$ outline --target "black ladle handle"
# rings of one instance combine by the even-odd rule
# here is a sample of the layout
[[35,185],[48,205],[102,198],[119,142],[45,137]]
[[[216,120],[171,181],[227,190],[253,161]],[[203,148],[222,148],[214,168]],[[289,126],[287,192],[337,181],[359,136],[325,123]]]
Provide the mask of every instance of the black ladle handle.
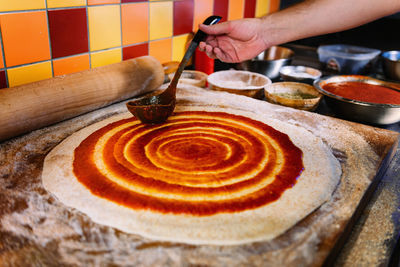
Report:
[[[210,16],[205,20],[204,20],[203,24],[208,25],[213,25],[217,23],[221,20],[222,17],[218,16]],[[196,43],[199,43],[204,40],[204,39],[207,35],[207,34],[200,30],[198,30],[194,37],[192,41]]]
[[[197,32],[190,43],[190,44],[184,55],[172,80],[167,90],[165,91],[172,95],[175,95],[176,89],[177,83],[178,85],[178,80],[180,77],[185,67],[195,51],[200,42],[208,35],[199,29]],[[211,25],[215,24],[221,20],[221,16],[209,16],[203,23],[207,25]]]

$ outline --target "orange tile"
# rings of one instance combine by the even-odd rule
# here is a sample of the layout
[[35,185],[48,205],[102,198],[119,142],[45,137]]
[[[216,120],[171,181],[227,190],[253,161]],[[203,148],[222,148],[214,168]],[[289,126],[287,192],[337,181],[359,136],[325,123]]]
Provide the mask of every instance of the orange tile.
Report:
[[149,35],[150,40],[154,40],[159,39],[170,37],[172,36],[173,28],[173,5],[172,1],[170,2],[155,2],[150,3],[150,16],[149,20],[150,28],[150,37]]
[[162,63],[168,62],[171,61],[172,53],[172,41],[171,37],[166,39],[155,41],[153,41],[149,43],[149,54],[157,59]]
[[280,8],[280,0],[271,0],[270,3],[270,9],[269,9],[271,13],[274,12],[278,11]]
[[230,0],[229,3],[229,7],[228,20],[234,20],[243,18],[244,8],[244,0]]
[[261,17],[269,13],[270,4],[270,0],[257,0],[256,7],[256,17]]
[[213,7],[214,3],[213,0],[195,0],[194,4],[194,8],[193,31],[197,31],[198,27],[198,25],[202,23],[207,17],[213,14]]
[[81,55],[65,58],[54,60],[53,63],[54,76],[62,75],[77,72],[79,72],[90,68],[89,56],[88,54],[85,54]]
[[122,35],[122,45],[128,45],[148,41],[149,37],[148,28],[149,30],[148,23],[148,17],[149,3],[134,3],[132,4],[125,4],[121,6]]
[[50,61],[45,61],[47,62],[43,62],[15,68],[8,69],[7,71],[9,86],[12,87],[33,82],[41,80],[48,79],[52,77],[52,67]]
[[0,44],[0,68],[4,68],[3,55],[2,49]]
[[88,5],[94,5],[109,4],[120,3],[120,0],[87,0]]
[[36,12],[10,13],[1,15],[0,22],[2,33],[6,65],[9,67],[23,64],[46,60],[50,59],[50,47],[46,13],[43,11],[38,11]]

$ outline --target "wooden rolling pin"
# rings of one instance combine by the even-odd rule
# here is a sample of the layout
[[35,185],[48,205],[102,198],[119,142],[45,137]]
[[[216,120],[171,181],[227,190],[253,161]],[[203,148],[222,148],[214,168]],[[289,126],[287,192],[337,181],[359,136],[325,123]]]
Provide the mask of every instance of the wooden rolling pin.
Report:
[[15,87],[0,90],[0,141],[8,139],[79,115],[134,96],[157,89],[164,81],[164,72],[161,63],[153,57],[145,56],[77,73],[70,74]]

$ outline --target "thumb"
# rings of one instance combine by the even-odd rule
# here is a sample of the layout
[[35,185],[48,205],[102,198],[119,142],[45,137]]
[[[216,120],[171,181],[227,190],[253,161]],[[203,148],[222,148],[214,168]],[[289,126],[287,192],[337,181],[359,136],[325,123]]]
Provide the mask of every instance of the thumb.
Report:
[[228,22],[224,22],[222,23],[221,23],[213,25],[210,25],[200,24],[198,28],[207,34],[212,35],[219,35],[224,34],[229,32]]

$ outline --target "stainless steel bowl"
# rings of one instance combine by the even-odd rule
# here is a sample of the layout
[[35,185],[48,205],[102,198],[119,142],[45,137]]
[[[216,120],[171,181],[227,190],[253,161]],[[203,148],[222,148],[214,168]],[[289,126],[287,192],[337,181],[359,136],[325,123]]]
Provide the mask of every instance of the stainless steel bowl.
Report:
[[278,46],[273,46],[266,50],[261,53],[254,58],[237,64],[235,66],[236,69],[243,70],[260,73],[270,78],[270,79],[274,79],[279,78],[280,75],[279,72],[282,67],[290,64],[294,54],[293,50],[284,47]]
[[381,57],[382,59],[383,65],[383,69],[386,76],[391,79],[400,81],[400,51],[389,51],[382,53]]
[[334,82],[362,82],[390,87],[390,83],[364,76],[356,75],[341,75],[337,76],[333,76],[318,79],[314,82],[314,86],[318,91],[324,95],[324,100],[331,110],[341,117],[350,120],[369,124],[382,125],[392,124],[400,121],[400,105],[390,104],[377,104],[364,102],[345,98],[331,93],[323,89],[324,85]]
[[280,71],[280,75],[284,81],[288,81],[299,82],[307,83],[312,85],[314,81],[315,80],[321,77],[322,73],[318,69],[310,68],[312,67],[300,66],[283,66]]

